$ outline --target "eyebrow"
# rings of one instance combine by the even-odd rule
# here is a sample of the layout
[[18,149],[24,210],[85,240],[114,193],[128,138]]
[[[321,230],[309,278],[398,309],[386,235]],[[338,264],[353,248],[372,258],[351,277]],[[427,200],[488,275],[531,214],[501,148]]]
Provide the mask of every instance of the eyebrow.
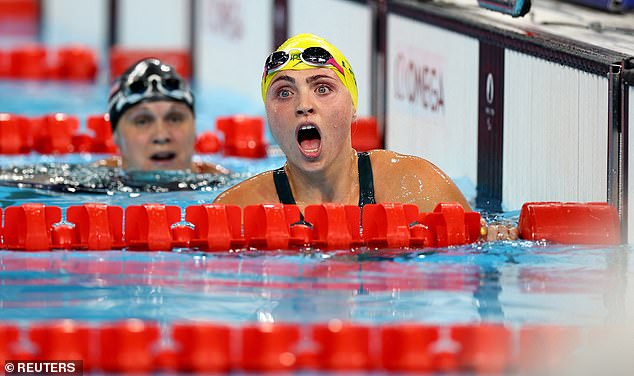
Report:
[[[271,82],[271,85],[276,82],[281,80],[294,84],[297,82],[294,78],[287,75],[282,75],[277,77]],[[310,84],[311,83],[320,79],[326,78],[332,80],[336,79],[327,75],[315,75],[307,78],[306,77],[306,82]]]
[[295,83],[295,79],[289,76],[285,75],[280,75],[282,76],[277,76],[271,83],[271,85],[276,82],[282,80],[286,81],[293,84]]
[[181,102],[173,102],[168,109],[171,110],[183,110],[183,111],[189,108],[185,103]]
[[311,83],[320,79],[324,78],[332,80],[334,80],[334,78],[327,75],[314,75],[316,76],[311,76],[306,79],[307,84],[308,83]]
[[129,112],[129,115],[132,117],[139,115],[148,115],[146,114],[154,115],[154,112],[148,108],[143,106],[141,106],[139,107],[134,109]]

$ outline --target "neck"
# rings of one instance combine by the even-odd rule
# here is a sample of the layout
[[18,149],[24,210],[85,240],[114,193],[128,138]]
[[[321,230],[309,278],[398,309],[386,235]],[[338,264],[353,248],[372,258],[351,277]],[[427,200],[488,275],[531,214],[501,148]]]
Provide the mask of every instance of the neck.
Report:
[[343,152],[337,160],[324,169],[312,172],[306,172],[288,162],[285,168],[297,205],[304,208],[306,205],[326,203],[325,202],[357,205],[359,193],[357,154],[351,147],[348,152]]

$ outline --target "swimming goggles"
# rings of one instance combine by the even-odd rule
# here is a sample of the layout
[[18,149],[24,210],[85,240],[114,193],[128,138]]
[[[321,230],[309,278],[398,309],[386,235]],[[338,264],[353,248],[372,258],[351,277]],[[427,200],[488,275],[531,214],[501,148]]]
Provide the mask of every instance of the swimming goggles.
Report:
[[173,76],[163,77],[157,74],[150,74],[149,76],[138,77],[130,76],[123,84],[121,89],[110,101],[109,107],[121,111],[126,106],[133,105],[147,99],[166,97],[178,101],[183,101],[190,105],[193,103],[193,97],[187,85],[182,79]]
[[[335,59],[332,54],[322,47],[308,47],[310,48],[303,49],[293,48],[290,50],[275,51],[265,60],[264,73],[265,76],[269,74],[281,70],[290,61],[299,58],[304,63],[311,66],[322,67],[326,67],[331,66],[338,70],[341,74],[345,76],[344,70],[341,66]],[[294,53],[295,51],[299,51],[299,53]]]

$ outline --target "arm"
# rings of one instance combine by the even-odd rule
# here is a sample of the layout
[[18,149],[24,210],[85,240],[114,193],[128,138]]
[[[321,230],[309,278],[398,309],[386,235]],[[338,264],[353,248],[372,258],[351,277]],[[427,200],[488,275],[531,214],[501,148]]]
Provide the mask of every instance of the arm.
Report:
[[[518,232],[517,227],[509,224],[493,223],[488,223],[483,217],[481,220],[481,240],[489,241],[506,240],[516,240],[518,237]],[[444,184],[441,182],[445,181],[447,185],[447,196],[451,199],[448,201],[459,202],[465,209],[465,211],[472,211],[464,196],[453,182],[447,175],[434,165],[427,161],[437,172],[436,176],[439,180],[439,185]]]
[[227,174],[231,173],[231,171],[221,165],[212,163],[199,161],[194,161],[196,162],[192,162],[192,171],[199,173]]
[[102,167],[117,168],[121,168],[122,162],[121,163],[121,158],[119,155],[115,155],[105,159],[99,160],[92,163],[91,165]]
[[[509,224],[493,223],[488,223],[483,217],[481,220],[481,240],[489,241],[506,240],[516,240],[518,237],[518,232],[517,227]],[[464,196],[450,178],[442,171],[434,165],[427,161],[432,167],[432,168],[438,170],[434,177],[438,178],[439,187],[445,185],[446,189],[445,197],[447,197],[447,201],[443,198],[440,202],[444,201],[460,203],[465,209],[465,211],[472,211],[472,210]]]

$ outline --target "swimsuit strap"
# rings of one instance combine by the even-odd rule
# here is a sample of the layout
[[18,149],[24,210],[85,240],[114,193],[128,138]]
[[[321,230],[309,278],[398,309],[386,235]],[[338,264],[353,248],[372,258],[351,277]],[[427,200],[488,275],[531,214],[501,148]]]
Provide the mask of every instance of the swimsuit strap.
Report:
[[[280,203],[290,205],[297,205],[293,195],[287,175],[283,166],[277,169],[273,170],[273,176],[274,182]],[[306,224],[303,213],[300,210],[300,217],[299,221],[293,224]]]
[[280,203],[284,204],[297,205],[293,195],[287,175],[286,175],[284,167],[279,168],[274,170],[273,175],[274,182]]
[[367,204],[376,204],[373,180],[373,174],[370,157],[367,152],[363,152],[358,154],[358,162],[359,184],[359,206],[362,207]]

